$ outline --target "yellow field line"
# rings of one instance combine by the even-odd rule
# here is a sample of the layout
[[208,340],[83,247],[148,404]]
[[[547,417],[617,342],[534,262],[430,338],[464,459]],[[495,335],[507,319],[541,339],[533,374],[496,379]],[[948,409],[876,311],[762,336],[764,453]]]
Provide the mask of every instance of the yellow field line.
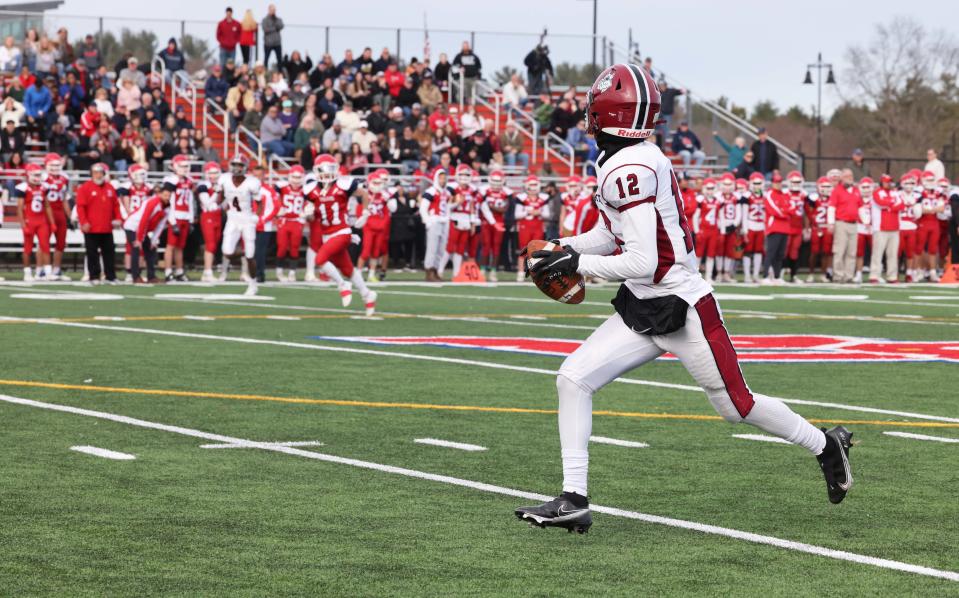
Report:
[[[438,404],[322,399],[214,392],[132,388],[0,379],[0,385],[68,390],[80,390],[106,393],[224,399],[355,407],[498,413],[533,414],[555,415],[558,411],[551,409],[462,405],[444,405]],[[723,421],[719,415],[631,412],[596,410],[593,415],[615,417],[695,421]],[[959,423],[859,420],[810,419],[811,423],[934,428],[959,428]]]

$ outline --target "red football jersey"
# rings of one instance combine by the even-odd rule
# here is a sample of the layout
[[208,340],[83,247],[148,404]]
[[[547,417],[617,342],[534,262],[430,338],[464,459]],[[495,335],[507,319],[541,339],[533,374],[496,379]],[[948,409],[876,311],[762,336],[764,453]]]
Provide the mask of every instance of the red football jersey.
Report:
[[315,217],[320,224],[321,234],[325,236],[344,231],[349,232],[349,225],[347,221],[350,198],[358,186],[357,180],[351,177],[341,177],[332,184],[325,186],[318,184],[308,193],[307,198],[315,204]]
[[482,196],[482,200],[489,209],[495,221],[501,225],[504,221],[504,216],[509,204],[509,200],[512,192],[504,186],[499,189],[486,188]]
[[31,185],[26,182],[21,182],[14,187],[13,197],[17,199],[23,198],[24,202],[24,218],[31,221],[39,221],[47,219],[45,208],[46,194],[46,189],[42,184],[38,185]]
[[307,200],[304,186],[297,187],[287,184],[283,184],[277,187],[280,204],[280,212],[284,221],[294,221],[301,220],[304,215],[304,208]]
[[63,174],[51,175],[47,174],[43,180],[42,185],[46,191],[46,199],[54,210],[65,211],[65,204],[69,191],[69,179]]

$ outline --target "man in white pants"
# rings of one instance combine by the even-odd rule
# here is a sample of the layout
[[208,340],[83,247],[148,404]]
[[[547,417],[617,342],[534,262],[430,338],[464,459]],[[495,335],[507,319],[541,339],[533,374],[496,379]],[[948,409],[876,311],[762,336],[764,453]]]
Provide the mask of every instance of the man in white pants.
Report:
[[840,503],[853,482],[848,460],[850,433],[840,426],[826,432],[818,429],[777,399],[753,393],[746,384],[712,290],[694,268],[692,233],[685,219],[677,181],[670,161],[648,138],[653,132],[661,101],[656,85],[648,72],[634,65],[617,64],[603,71],[587,95],[586,119],[589,133],[595,136],[599,147],[597,206],[601,212],[601,223],[584,234],[558,240],[563,250],[534,252],[532,272],[538,275],[579,275],[625,280],[613,303],[617,312],[598,328],[561,366],[557,380],[559,399],[559,426],[564,478],[561,495],[545,504],[518,508],[514,514],[533,525],[560,527],[583,533],[592,523],[587,494],[588,446],[591,430],[593,394],[614,379],[668,352],[676,355],[703,390],[718,413],[730,423],[745,422],[802,447],[816,455],[826,479],[829,501]]
[[426,246],[424,260],[424,265],[426,280],[430,282],[437,282],[442,280],[438,272],[441,266],[445,266],[448,257],[446,248],[449,234],[450,207],[455,191],[453,187],[448,184],[448,173],[441,168],[435,171],[433,177],[433,184],[422,194],[419,206],[420,216],[426,228]]
[[243,253],[249,271],[248,287],[244,294],[250,296],[257,294],[255,251],[256,229],[259,216],[254,209],[254,202],[259,196],[261,184],[257,178],[247,175],[248,162],[244,157],[237,155],[232,158],[229,164],[230,172],[222,174],[217,184],[217,202],[226,206],[227,220],[223,233],[222,250],[225,262],[237,253],[238,242],[243,241]]

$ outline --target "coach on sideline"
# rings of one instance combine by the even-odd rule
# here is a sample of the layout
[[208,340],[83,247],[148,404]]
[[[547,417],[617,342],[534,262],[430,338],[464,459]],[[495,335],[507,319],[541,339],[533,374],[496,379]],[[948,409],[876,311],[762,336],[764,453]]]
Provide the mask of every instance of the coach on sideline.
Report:
[[106,281],[116,282],[115,265],[115,248],[112,229],[120,226],[121,220],[120,206],[115,188],[106,179],[107,166],[102,163],[96,163],[91,168],[91,179],[78,187],[76,194],[76,203],[77,213],[85,243],[87,266],[91,282],[95,284],[99,281],[101,272],[100,263],[101,255]]
[[863,203],[863,199],[855,183],[852,169],[842,169],[840,185],[836,186],[829,197],[827,221],[829,230],[834,233],[833,254],[834,282],[843,283],[852,281],[855,271],[856,262],[859,210]]

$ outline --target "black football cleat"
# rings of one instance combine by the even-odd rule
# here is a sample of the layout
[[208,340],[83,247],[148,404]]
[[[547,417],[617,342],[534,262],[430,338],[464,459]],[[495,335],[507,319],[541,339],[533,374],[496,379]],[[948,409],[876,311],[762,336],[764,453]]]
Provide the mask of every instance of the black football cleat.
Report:
[[853,479],[849,459],[852,433],[842,426],[837,426],[829,430],[822,429],[826,437],[826,445],[822,453],[816,456],[826,480],[829,501],[834,504],[841,503],[853,483]]
[[558,527],[565,528],[569,532],[586,533],[592,524],[592,519],[587,499],[577,494],[564,492],[559,497],[537,506],[518,507],[515,511],[517,517],[533,526],[544,528],[549,527]]

